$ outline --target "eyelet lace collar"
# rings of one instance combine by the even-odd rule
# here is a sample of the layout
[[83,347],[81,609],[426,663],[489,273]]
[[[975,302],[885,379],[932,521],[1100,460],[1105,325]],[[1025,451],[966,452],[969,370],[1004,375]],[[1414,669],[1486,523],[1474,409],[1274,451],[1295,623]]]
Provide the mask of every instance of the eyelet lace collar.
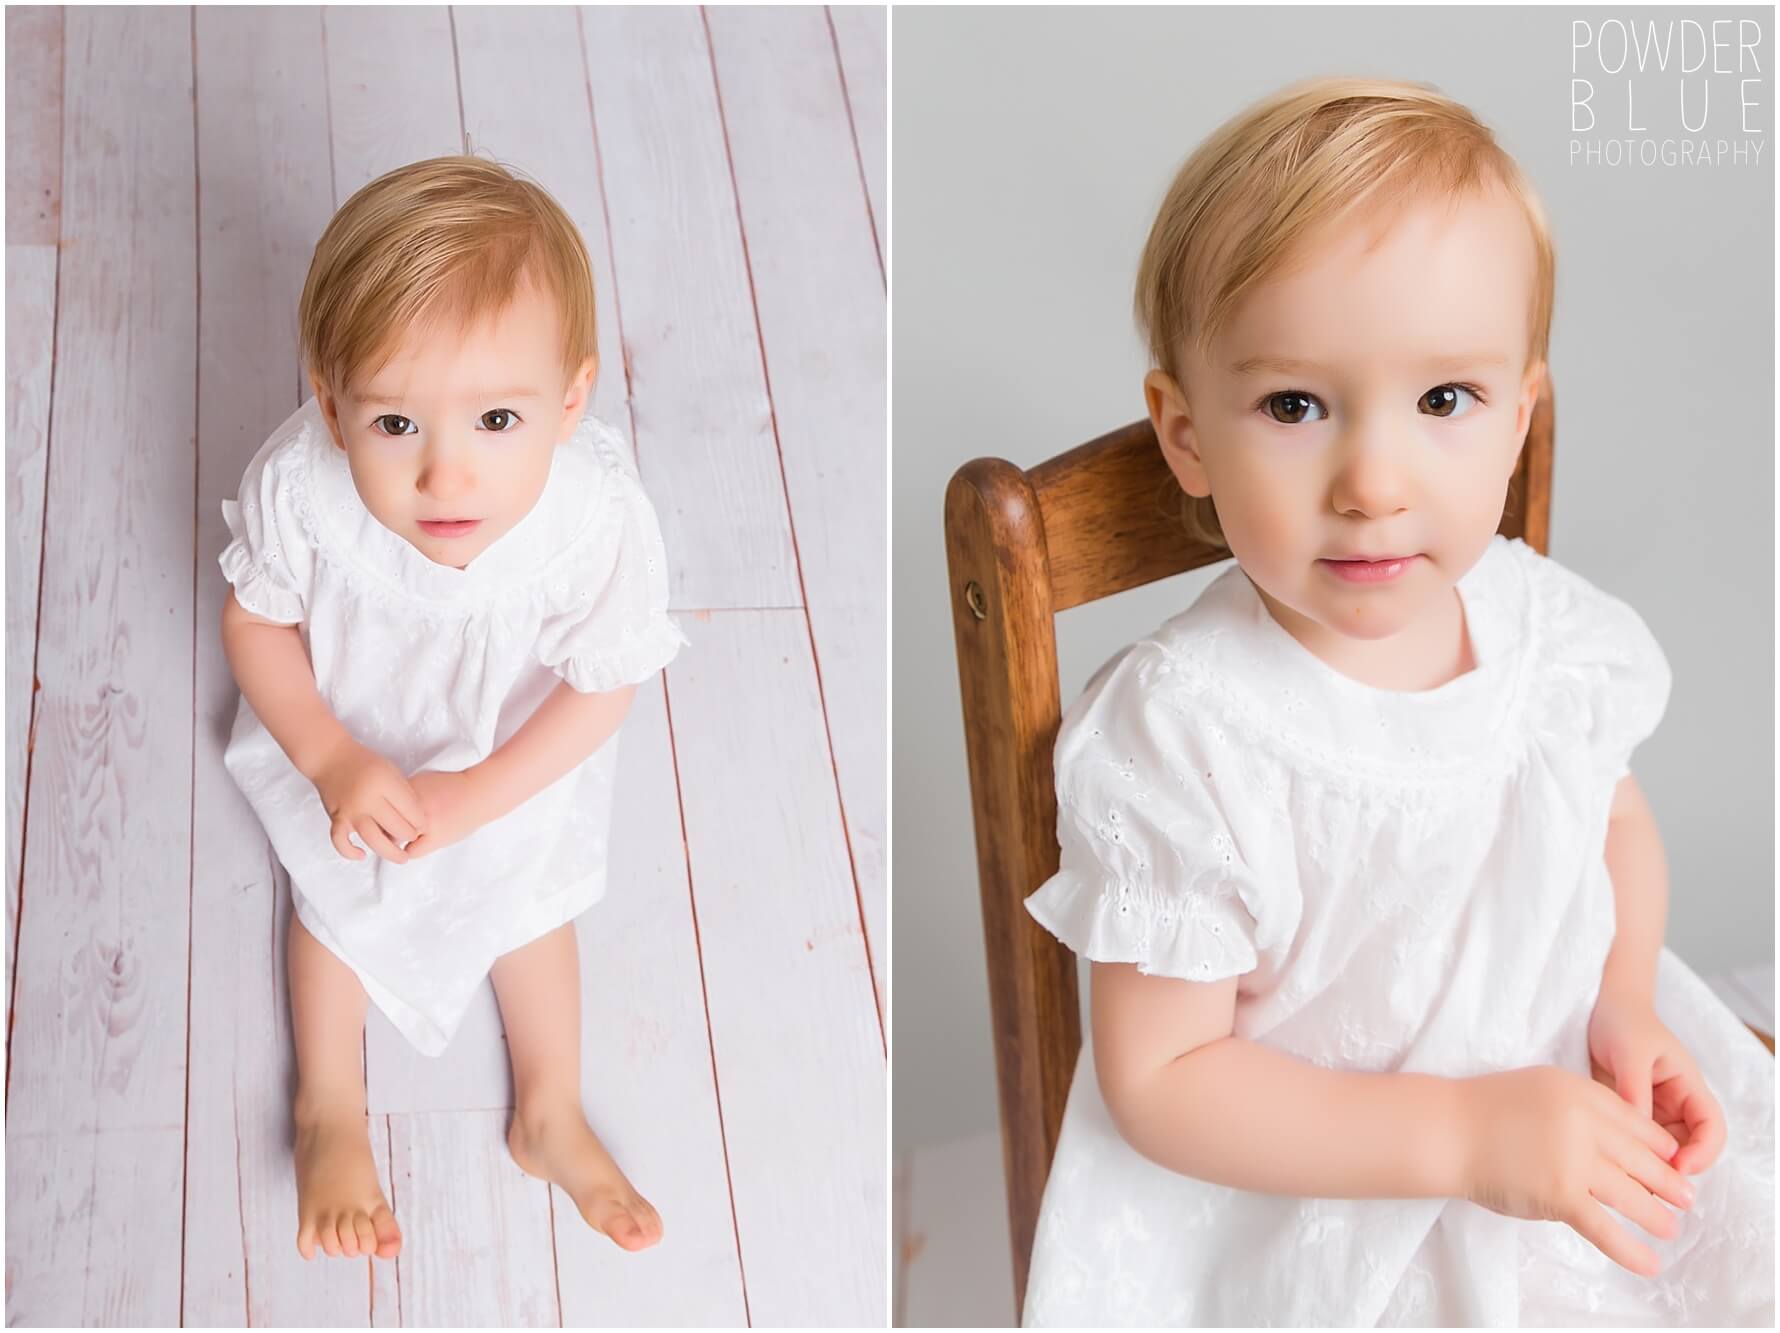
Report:
[[1428,781],[1471,775],[1508,758],[1542,629],[1523,554],[1531,550],[1498,534],[1457,585],[1473,647],[1474,669],[1430,691],[1398,691],[1366,685],[1331,668],[1275,621],[1244,571],[1234,563],[1213,581],[1192,608],[1166,623],[1154,637],[1181,692],[1179,704],[1213,727],[1234,729],[1250,740],[1266,742],[1301,766],[1319,767],[1336,776]]

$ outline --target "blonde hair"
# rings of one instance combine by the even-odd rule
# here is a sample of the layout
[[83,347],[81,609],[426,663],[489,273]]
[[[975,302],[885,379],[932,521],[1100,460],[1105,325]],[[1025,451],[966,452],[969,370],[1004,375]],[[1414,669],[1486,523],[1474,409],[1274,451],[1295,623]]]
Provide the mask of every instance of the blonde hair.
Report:
[[393,358],[407,332],[440,324],[462,333],[504,308],[525,280],[555,297],[562,322],[561,338],[565,387],[579,366],[598,351],[593,269],[578,227],[546,190],[498,163],[473,154],[455,154],[412,163],[384,174],[358,190],[335,214],[316,245],[298,308],[299,344],[304,363],[332,395],[351,395]]
[[[1425,197],[1456,199],[1469,191],[1497,184],[1521,205],[1531,229],[1537,259],[1529,320],[1529,366],[1547,357],[1555,280],[1555,256],[1544,207],[1518,165],[1472,112],[1426,85],[1349,77],[1324,77],[1294,83],[1226,121],[1188,158],[1173,180],[1149,234],[1136,276],[1135,311],[1154,365],[1180,381],[1176,358],[1188,338],[1205,356],[1246,292],[1289,268],[1305,238],[1364,204],[1385,217]],[[1226,547],[1210,497],[1186,497],[1182,515],[1192,536]]]

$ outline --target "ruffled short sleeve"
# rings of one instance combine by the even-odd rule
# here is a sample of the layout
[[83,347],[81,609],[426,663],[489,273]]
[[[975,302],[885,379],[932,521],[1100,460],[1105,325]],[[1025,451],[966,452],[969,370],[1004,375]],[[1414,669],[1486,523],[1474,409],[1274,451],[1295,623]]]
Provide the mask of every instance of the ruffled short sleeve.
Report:
[[1630,605],[1593,585],[1580,575],[1549,559],[1541,565],[1548,583],[1546,604],[1548,631],[1555,636],[1553,662],[1558,685],[1547,705],[1551,711],[1569,713],[1572,725],[1583,728],[1590,749],[1602,771],[1616,782],[1629,774],[1629,760],[1636,747],[1654,733],[1665,712],[1673,684],[1668,659],[1645,621]]
[[297,489],[303,482],[296,451],[306,446],[303,436],[276,436],[263,445],[244,472],[236,500],[223,499],[221,509],[232,539],[217,559],[242,608],[256,615],[286,625],[304,621],[315,567],[314,541],[301,521]]
[[635,472],[617,448],[602,440],[598,451],[604,467],[600,511],[569,558],[565,572],[548,582],[548,602],[537,640],[538,658],[581,692],[603,692],[642,682],[672,660],[687,639],[667,612],[669,593],[667,561],[655,512]]
[[1241,771],[1198,725],[1192,699],[1181,694],[1163,649],[1146,641],[1102,668],[1064,718],[1055,752],[1060,869],[1025,901],[1031,915],[1079,955],[1097,962],[1134,962],[1143,973],[1209,982],[1253,971],[1262,951],[1284,948],[1295,932],[1300,912],[1295,879],[1268,871],[1269,822],[1258,794],[1247,792]]

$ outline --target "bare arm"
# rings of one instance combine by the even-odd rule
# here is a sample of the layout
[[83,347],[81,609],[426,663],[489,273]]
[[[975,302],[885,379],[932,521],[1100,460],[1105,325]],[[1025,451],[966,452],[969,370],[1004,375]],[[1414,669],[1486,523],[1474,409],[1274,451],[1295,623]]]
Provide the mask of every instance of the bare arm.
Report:
[[489,821],[502,817],[584,761],[609,739],[625,718],[637,689],[631,684],[609,692],[581,692],[565,681],[559,683],[528,720],[501,746],[467,772],[475,779],[480,816]]
[[1138,1152],[1170,1170],[1223,1185],[1259,1192],[1330,1198],[1458,1197],[1464,1193],[1465,1151],[1460,1081],[1439,1076],[1329,1070],[1231,1034],[1237,978],[1203,984],[1140,974],[1132,964],[1093,964],[1092,1015],[1096,1069],[1103,1098],[1120,1133]]
[[1614,937],[1603,972],[1602,989],[1647,1002],[1653,1001],[1656,967],[1665,928],[1668,891],[1668,875],[1663,846],[1653,813],[1635,779],[1629,773],[1616,788],[1606,841],[1605,855],[1613,888],[1616,921]]
[[239,689],[266,728],[302,774],[313,781],[329,756],[351,738],[320,696],[298,627],[265,620],[241,608],[230,586],[224,599],[221,634],[226,657]]

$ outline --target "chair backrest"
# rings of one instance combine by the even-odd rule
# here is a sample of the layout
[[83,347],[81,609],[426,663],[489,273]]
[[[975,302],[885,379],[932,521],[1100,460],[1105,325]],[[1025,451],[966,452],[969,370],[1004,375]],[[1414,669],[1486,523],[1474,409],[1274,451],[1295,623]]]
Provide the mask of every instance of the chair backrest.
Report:
[[[1017,1310],[1022,1306],[1033,1234],[1081,1040],[1074,955],[1026,914],[1022,901],[1059,868],[1052,753],[1062,713],[1054,621],[1058,612],[1228,557],[1226,552],[1190,539],[1179,518],[1180,489],[1167,468],[1148,419],[1117,430],[1026,470],[996,458],[978,458],[958,469],[946,491],[945,522],[952,606],[969,766],[998,1083]],[[1547,554],[1554,427],[1552,383],[1546,375],[1529,425],[1500,531]]]

